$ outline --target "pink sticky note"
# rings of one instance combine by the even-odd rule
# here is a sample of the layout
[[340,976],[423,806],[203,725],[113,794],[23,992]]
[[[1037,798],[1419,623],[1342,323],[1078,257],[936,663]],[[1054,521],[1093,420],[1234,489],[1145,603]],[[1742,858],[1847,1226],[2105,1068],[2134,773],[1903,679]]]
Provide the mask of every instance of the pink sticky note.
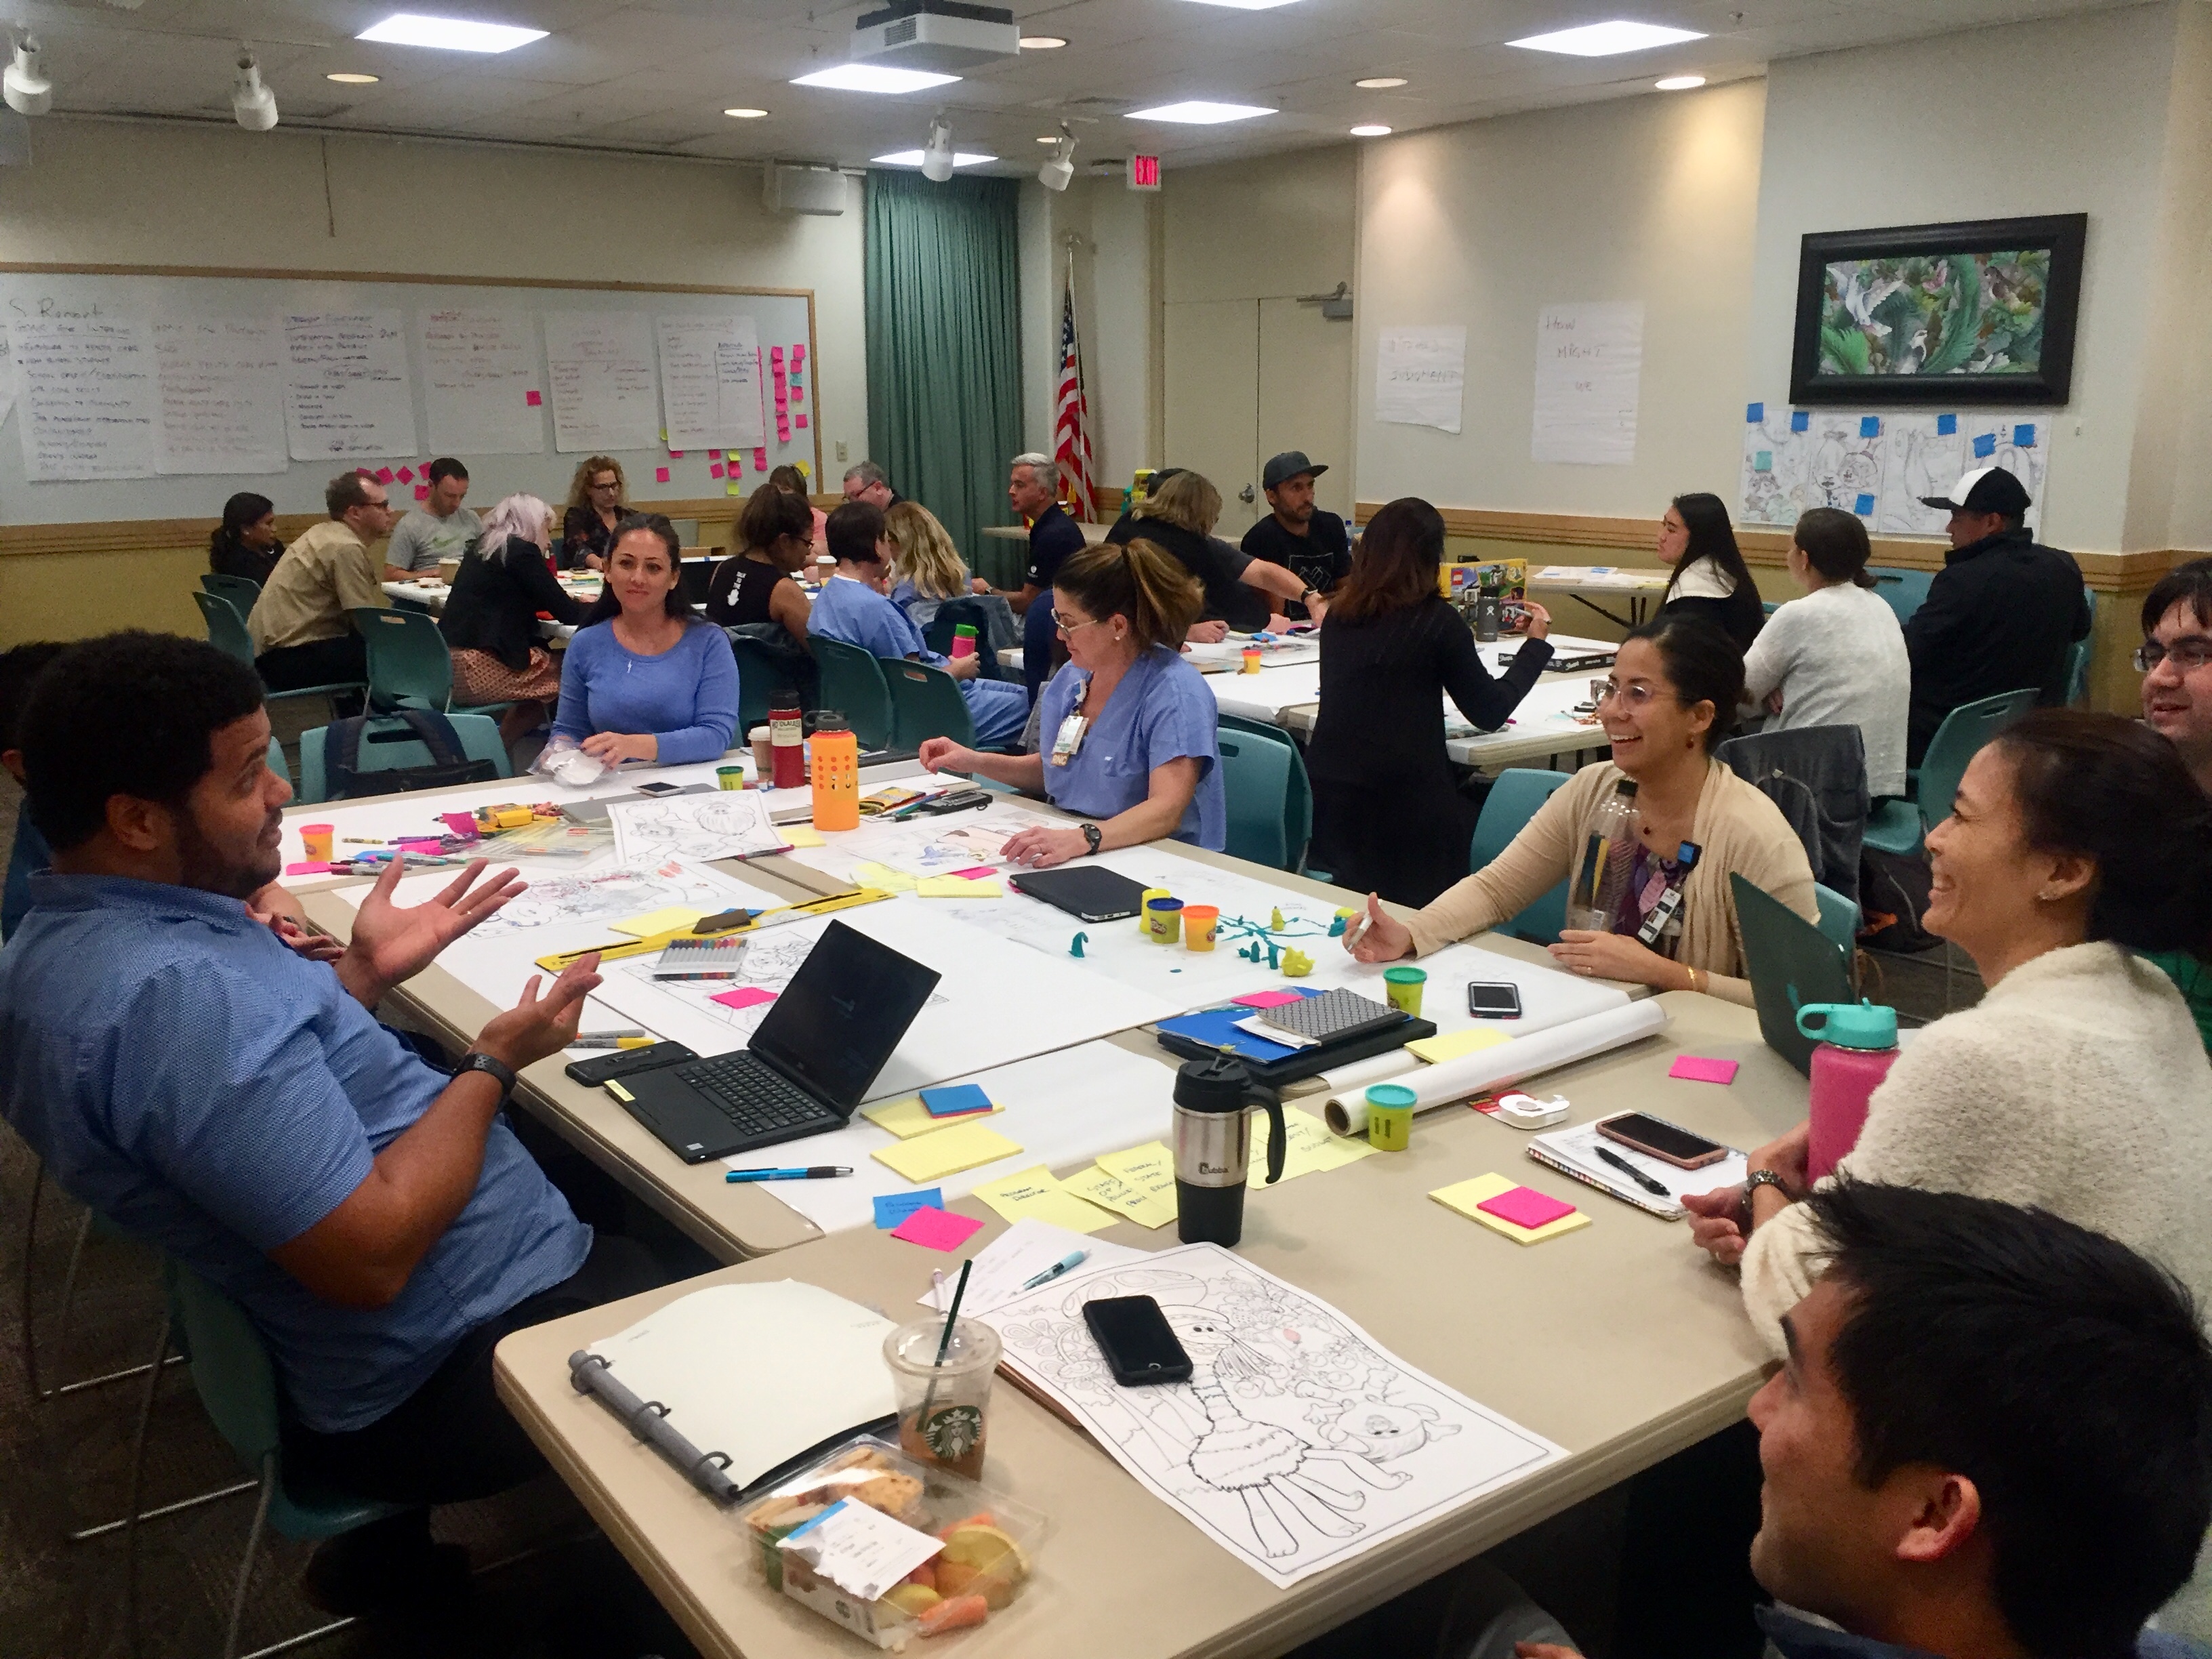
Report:
[[283,873],[289,876],[328,873],[332,866],[326,862],[303,861],[287,864]]
[[725,467],[723,464],[718,462],[710,464],[709,470],[710,477],[718,479],[725,477]]
[[415,853],[434,857],[443,852],[443,843],[441,838],[428,837],[425,838],[403,838],[396,843],[399,850],[405,853]]
[[774,398],[774,405],[779,414],[784,413],[788,409],[788,399],[787,395],[779,386]]
[[664,483],[668,483],[671,477],[670,468],[664,466],[655,468],[655,482]]
[[791,441],[792,428],[788,416],[779,415],[777,421],[777,437],[780,444],[788,445]]
[[526,392],[526,403],[528,407],[542,407],[542,394],[538,390],[532,389]]
[[993,866],[977,866],[965,868],[949,873],[959,878],[970,880],[995,878],[1000,873]]
[[785,360],[785,349],[779,345],[772,345],[769,349],[769,362],[780,370]]
[[671,449],[669,453],[672,459],[683,459],[686,452],[680,450]]
[[791,349],[791,356],[790,361],[792,372],[795,374],[803,371],[808,349],[803,344],[794,344]]
[[764,447],[754,448],[754,465],[757,471],[767,471],[769,464],[768,450]]
[[404,483],[412,482],[415,476],[413,469],[408,466],[404,466],[398,470],[396,476],[398,481]]
[[383,483],[388,484],[393,482],[395,475],[389,466],[377,469],[373,475],[375,481]]
[[426,484],[418,483],[414,488],[414,498],[418,501],[428,500],[429,494],[429,487]]
[[777,994],[756,988],[747,988],[718,994],[710,999],[714,1002],[735,1010],[741,1010],[773,1001]]
[[453,835],[463,839],[474,840],[479,838],[479,831],[473,816],[466,811],[441,814],[441,820]]
[[1739,1069],[1739,1063],[1733,1060],[1682,1054],[1677,1057],[1668,1075],[1671,1078],[1728,1085],[1731,1084]]
[[892,1229],[890,1236],[943,1252],[954,1252],[985,1224],[980,1220],[951,1213],[933,1206],[924,1206],[913,1212],[898,1227]]
[[809,416],[804,413],[799,413],[793,418],[793,425],[799,429],[807,429],[809,426]]
[[1517,1186],[1480,1202],[1476,1208],[1531,1231],[1575,1212],[1576,1206],[1524,1186]]
[[1289,1004],[1302,1000],[1297,993],[1284,990],[1269,990],[1240,995],[1232,1000],[1236,1004],[1257,1009],[1267,1009]]

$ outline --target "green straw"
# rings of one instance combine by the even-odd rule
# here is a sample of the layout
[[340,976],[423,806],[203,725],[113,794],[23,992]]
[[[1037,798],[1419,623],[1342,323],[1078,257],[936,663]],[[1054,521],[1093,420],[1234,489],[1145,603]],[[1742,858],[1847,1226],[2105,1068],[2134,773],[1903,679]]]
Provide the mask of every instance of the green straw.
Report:
[[[955,1292],[947,1312],[946,1321],[932,1369],[940,1369],[948,1352],[958,1310],[972,1267],[972,1257],[963,1261]],[[922,1425],[927,1423],[933,1403],[937,1381],[933,1377],[917,1416],[916,1432],[921,1432]]]

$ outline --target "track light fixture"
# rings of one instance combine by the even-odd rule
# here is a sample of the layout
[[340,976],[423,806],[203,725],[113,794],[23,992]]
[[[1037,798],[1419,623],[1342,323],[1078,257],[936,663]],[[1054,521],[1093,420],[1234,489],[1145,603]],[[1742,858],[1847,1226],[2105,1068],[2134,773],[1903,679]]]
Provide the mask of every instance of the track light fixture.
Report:
[[952,131],[948,118],[941,113],[932,118],[922,154],[921,167],[924,176],[932,182],[943,183],[951,179],[956,164]]
[[3,73],[0,73],[0,94],[8,107],[24,116],[43,115],[52,107],[52,85],[42,71],[40,45],[27,32],[17,37],[13,44],[11,61]]
[[267,131],[278,124],[279,115],[274,94],[262,82],[257,62],[250,51],[242,51],[238,62],[232,100],[234,118],[240,127],[249,131]]
[[1037,176],[1040,182],[1051,191],[1066,191],[1073,175],[1073,161],[1078,142],[1065,123],[1060,128],[1060,137],[1054,141],[1051,155],[1040,167]]

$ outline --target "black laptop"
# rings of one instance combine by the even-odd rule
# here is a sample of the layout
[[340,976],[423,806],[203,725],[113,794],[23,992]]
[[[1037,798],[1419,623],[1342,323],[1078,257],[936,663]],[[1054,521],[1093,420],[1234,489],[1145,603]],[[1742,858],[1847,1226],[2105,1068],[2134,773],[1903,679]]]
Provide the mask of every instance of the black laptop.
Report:
[[605,1086],[683,1161],[696,1163],[844,1127],[940,980],[939,973],[834,920],[770,1008],[744,1050],[635,1073]]

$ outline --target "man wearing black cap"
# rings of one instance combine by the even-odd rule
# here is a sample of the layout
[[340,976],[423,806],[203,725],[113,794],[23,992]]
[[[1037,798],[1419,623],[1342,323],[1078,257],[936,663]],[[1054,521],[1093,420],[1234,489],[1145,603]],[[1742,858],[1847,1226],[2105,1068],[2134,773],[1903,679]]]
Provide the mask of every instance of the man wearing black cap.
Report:
[[[1263,469],[1262,483],[1272,513],[1254,524],[1241,540],[1241,550],[1249,556],[1291,570],[1310,589],[1326,595],[1350,570],[1352,556],[1346,527],[1342,518],[1314,505],[1314,480],[1328,468],[1311,463],[1303,452],[1289,451],[1271,457]],[[1294,602],[1286,614],[1302,617],[1305,607]]]
[[2045,706],[2063,701],[2067,647],[2087,635],[2091,622],[2081,572],[2071,554],[2036,544],[2023,522],[2031,499],[2013,473],[1992,465],[1966,471],[1947,496],[1922,498],[1927,506],[1948,510],[1951,550],[1922,605],[1903,628],[1913,672],[1906,759],[1917,768],[1945,716],[1960,706],[2014,690],[2033,689]]

